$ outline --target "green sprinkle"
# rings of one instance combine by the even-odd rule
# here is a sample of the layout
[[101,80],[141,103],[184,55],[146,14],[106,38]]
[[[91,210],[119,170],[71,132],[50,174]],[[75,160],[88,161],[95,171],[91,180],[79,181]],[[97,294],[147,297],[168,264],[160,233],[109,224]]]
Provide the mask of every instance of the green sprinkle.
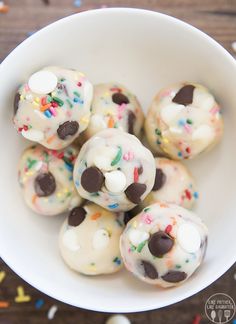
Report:
[[44,152],[43,155],[44,153],[45,162],[48,163],[49,161],[49,155],[45,150]]
[[185,262],[188,263],[189,263],[189,259],[186,259]]
[[114,125],[114,128],[118,128],[118,124],[117,121]]
[[193,124],[193,121],[190,119],[188,119],[186,120],[188,124]]
[[181,267],[182,266],[177,264],[176,267],[176,269],[180,269]]
[[64,101],[57,97],[53,97],[53,100],[58,103],[59,106],[63,106],[64,105]]
[[68,192],[66,196],[67,199],[69,197],[73,194],[70,192]]
[[28,169],[31,169],[37,162],[37,160],[32,160],[29,158],[27,159],[28,165]]
[[130,249],[133,253],[136,249],[137,248],[133,245],[132,244]]
[[122,222],[118,219],[116,219],[116,221],[119,226],[119,227],[123,227],[123,226]]
[[142,242],[137,246],[137,252],[139,252],[140,253],[147,242],[147,240]]
[[115,166],[120,160],[122,156],[122,149],[119,145],[117,154],[114,159],[111,163],[111,166]]
[[156,135],[161,136],[162,134],[160,130],[159,129],[155,129],[155,131]]
[[147,212],[151,209],[149,208],[143,208],[145,209],[142,211]]
[[92,197],[96,197],[101,195],[97,192],[92,193],[89,195]]
[[80,98],[80,94],[76,91],[74,91],[73,94],[78,97]]
[[65,80],[65,78],[61,78],[60,81],[60,82],[64,82]]
[[47,102],[50,103],[54,100],[52,98],[49,94],[47,97]]
[[71,109],[73,106],[73,105],[69,99],[66,99],[66,101],[68,104]]

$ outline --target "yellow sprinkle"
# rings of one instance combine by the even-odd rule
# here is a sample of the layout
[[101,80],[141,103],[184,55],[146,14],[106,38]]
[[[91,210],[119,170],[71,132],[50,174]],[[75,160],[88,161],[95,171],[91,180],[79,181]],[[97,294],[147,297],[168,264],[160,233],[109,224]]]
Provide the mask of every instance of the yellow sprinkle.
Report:
[[38,97],[36,97],[35,100],[35,102],[39,103],[40,102],[40,98]]
[[28,171],[24,174],[27,176],[31,176],[36,172]]
[[168,142],[170,141],[166,138],[163,138],[162,141],[166,144],[170,143]]
[[18,286],[17,289],[17,294],[18,294],[15,298],[15,302],[17,303],[28,302],[32,299],[31,298],[29,295],[25,295],[24,290],[22,286]]
[[20,97],[20,100],[24,100],[24,96],[22,94]]
[[0,271],[0,283],[3,281],[6,275],[5,271]]
[[64,193],[68,193],[69,191],[68,187],[67,189],[66,187],[63,191]]
[[105,92],[104,95],[104,97],[108,97],[110,95],[109,92]]
[[110,238],[112,233],[111,228],[106,227],[106,232],[107,230],[109,236]]
[[137,226],[137,221],[134,221],[132,225],[135,229]]
[[86,117],[84,117],[79,121],[85,124],[87,124],[89,121],[90,120]]
[[34,99],[33,104],[38,107],[39,106],[39,102],[38,104]]
[[110,110],[106,110],[103,112],[107,115],[111,116],[115,116],[115,115],[114,111]]
[[79,71],[79,75],[82,77],[85,77],[85,74],[84,74],[80,72]]
[[62,194],[63,193],[59,192],[56,194],[57,198],[61,198]]

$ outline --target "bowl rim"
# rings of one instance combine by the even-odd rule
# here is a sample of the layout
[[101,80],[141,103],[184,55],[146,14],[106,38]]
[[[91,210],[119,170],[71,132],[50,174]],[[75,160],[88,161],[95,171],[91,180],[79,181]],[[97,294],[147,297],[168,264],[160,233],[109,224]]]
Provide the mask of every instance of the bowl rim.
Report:
[[[42,35],[48,32],[48,30],[53,29],[59,25],[76,19],[81,16],[91,16],[101,14],[117,13],[133,15],[145,15],[154,16],[159,19],[163,19],[180,26],[181,25],[186,29],[190,30],[194,34],[202,37],[219,51],[232,66],[234,66],[236,72],[236,61],[231,54],[216,41],[204,32],[184,21],[169,15],[145,9],[122,7],[116,8],[102,8],[90,10],[70,15],[60,19],[44,27],[23,41],[12,50],[0,65],[0,74],[8,63],[8,62],[17,52],[22,46],[30,46],[30,43]],[[77,301],[72,301],[63,296],[58,296],[52,291],[46,287],[41,287],[36,283],[31,282],[22,272],[15,269],[14,262],[8,255],[2,255],[1,251],[1,259],[20,277],[30,285],[45,294],[61,302],[77,307],[94,311],[114,313],[126,313],[147,311],[157,309],[157,305],[155,303],[144,305],[141,308],[131,307],[129,305],[120,307],[120,306],[115,309],[110,306],[94,306],[83,304],[83,300]],[[217,269],[212,275],[210,280],[206,282],[202,282],[192,291],[188,291],[178,296],[171,297],[169,303],[158,301],[158,309],[164,307],[174,304],[194,295],[207,287],[224,274],[236,261],[236,257],[232,253],[232,257],[225,263],[217,268]]]

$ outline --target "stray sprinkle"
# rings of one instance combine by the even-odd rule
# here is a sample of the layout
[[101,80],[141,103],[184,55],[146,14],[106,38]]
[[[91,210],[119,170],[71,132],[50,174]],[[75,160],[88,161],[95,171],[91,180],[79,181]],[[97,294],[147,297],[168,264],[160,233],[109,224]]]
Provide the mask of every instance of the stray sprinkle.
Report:
[[49,320],[52,320],[54,318],[56,311],[57,313],[58,307],[55,305],[53,305],[49,310],[47,315]]

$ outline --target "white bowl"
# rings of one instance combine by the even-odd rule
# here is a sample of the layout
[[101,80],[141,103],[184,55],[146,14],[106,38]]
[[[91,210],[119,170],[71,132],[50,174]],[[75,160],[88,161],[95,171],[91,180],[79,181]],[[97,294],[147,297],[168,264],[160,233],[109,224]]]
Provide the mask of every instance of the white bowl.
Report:
[[[20,276],[36,288],[53,297],[69,304],[92,310],[111,312],[131,312],[155,309],[175,303],[196,293],[221,276],[236,261],[235,248],[236,209],[235,202],[236,156],[236,94],[236,62],[220,45],[203,33],[187,24],[165,15],[149,11],[133,9],[104,9],[85,12],[65,18],[45,28],[26,40],[13,51],[0,66],[0,105],[0,145],[1,149],[0,188],[1,205],[0,210],[0,254],[4,261]],[[125,84],[137,95],[146,110],[154,94],[162,87],[183,80],[196,81],[210,88],[223,108],[225,123],[225,135],[222,143],[213,150],[189,163],[199,185],[200,197],[197,211],[209,227],[209,245],[205,261],[199,270],[184,284],[177,288],[162,290],[138,281],[124,270],[114,275],[92,278],[79,275],[67,269],[60,257],[57,244],[58,232],[63,219],[59,217],[41,217],[34,214],[24,205],[17,182],[17,161],[24,145],[30,145],[17,135],[11,123],[13,94],[17,86],[33,72],[42,67],[52,64],[81,69],[94,83],[114,80]]]

